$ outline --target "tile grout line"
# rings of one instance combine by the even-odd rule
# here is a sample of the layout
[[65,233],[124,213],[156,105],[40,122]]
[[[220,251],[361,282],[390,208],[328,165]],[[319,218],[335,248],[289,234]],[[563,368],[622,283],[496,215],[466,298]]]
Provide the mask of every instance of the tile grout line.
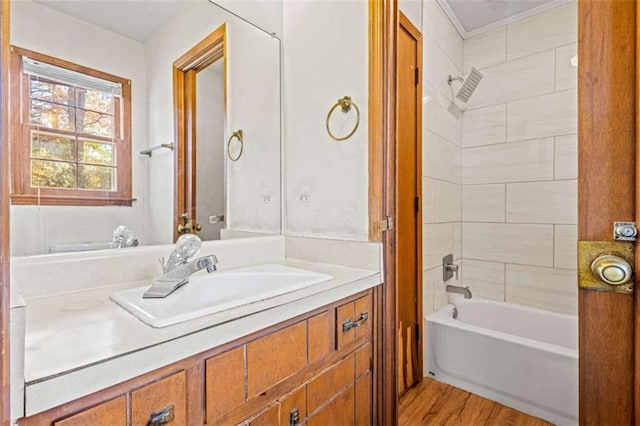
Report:
[[463,150],[478,149],[488,147],[520,143],[524,142],[539,141],[558,137],[577,136],[577,132],[571,132],[569,133],[564,133],[554,134],[546,136],[537,137],[537,138],[520,139],[509,141],[501,142],[486,144],[467,147],[462,147]]
[[527,184],[540,183],[563,182],[577,181],[577,178],[570,178],[554,179],[546,178],[539,180],[515,181],[506,182],[504,181],[491,182],[481,183],[466,183],[462,185],[468,187],[491,186],[506,184]]
[[520,98],[516,98],[509,100],[503,100],[499,102],[489,104],[471,108],[466,109],[465,112],[471,111],[475,111],[487,108],[494,107],[503,103],[510,103],[519,102],[527,100],[532,99],[563,93],[571,91],[577,91],[577,86],[575,87],[571,87],[563,90],[546,92]]

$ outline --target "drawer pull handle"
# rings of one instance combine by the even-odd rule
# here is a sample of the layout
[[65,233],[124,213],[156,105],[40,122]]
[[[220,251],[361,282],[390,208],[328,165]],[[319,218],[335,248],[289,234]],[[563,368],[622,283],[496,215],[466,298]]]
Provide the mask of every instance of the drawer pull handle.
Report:
[[348,331],[352,329],[361,326],[368,318],[368,312],[364,312],[360,314],[360,318],[358,320],[354,321],[348,320],[344,322],[342,327],[343,331],[344,332]]
[[147,426],[161,426],[166,424],[174,420],[174,405],[169,405],[169,406],[154,412],[151,414],[150,419]]

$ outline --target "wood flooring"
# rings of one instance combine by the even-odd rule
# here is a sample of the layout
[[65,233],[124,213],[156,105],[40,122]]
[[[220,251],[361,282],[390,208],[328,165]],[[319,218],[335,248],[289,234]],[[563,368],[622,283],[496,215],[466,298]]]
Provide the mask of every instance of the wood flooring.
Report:
[[480,397],[454,387],[425,377],[420,384],[407,391],[400,400],[399,409],[399,426],[435,425],[460,426],[507,426],[550,426],[550,423],[489,400]]

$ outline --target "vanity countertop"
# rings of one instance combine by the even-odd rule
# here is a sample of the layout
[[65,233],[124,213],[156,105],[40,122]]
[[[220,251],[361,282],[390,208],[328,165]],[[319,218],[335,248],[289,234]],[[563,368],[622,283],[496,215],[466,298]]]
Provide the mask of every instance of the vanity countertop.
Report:
[[383,279],[379,271],[288,258],[276,263],[328,274],[334,279],[316,285],[261,301],[163,328],[151,328],[109,299],[110,294],[120,289],[152,284],[150,280],[131,282],[118,286],[110,286],[27,300],[25,348],[26,415],[30,415],[53,407],[241,337],[380,284]]

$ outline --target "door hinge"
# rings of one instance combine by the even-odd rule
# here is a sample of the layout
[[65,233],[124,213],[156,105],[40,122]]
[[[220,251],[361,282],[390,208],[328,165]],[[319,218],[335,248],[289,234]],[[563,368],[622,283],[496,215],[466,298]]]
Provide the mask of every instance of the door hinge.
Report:
[[420,326],[421,325],[417,324],[415,326],[415,333],[416,341],[420,341]]
[[393,217],[388,217],[380,221],[374,223],[373,228],[374,226],[374,232],[380,232],[387,231],[393,229],[394,225],[394,221]]
[[415,207],[415,213],[419,213],[420,211],[420,199],[419,197],[415,197],[414,201]]
[[420,69],[419,67],[415,67],[414,70],[414,77],[415,75],[414,82],[415,86],[418,86],[420,79]]

